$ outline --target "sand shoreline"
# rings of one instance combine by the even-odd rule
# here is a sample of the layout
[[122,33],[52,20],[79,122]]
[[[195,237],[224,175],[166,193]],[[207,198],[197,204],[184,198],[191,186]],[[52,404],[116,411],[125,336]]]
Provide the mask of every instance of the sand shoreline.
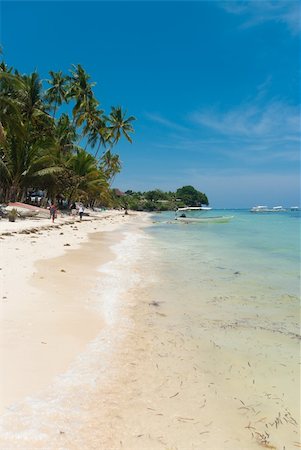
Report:
[[[100,266],[116,257],[110,248],[113,244],[122,240],[121,231],[126,223],[131,223],[135,215],[124,216],[122,212],[110,211],[97,218],[87,218],[82,222],[66,219],[59,219],[54,225],[45,220],[26,220],[12,224],[0,223],[1,269],[1,323],[0,356],[2,369],[0,379],[0,411],[4,412],[15,403],[46,388],[55,376],[67,370],[72,361],[105,326],[105,318],[92,307],[95,302],[95,283],[100,274],[98,270]],[[13,229],[8,230],[11,224]]]

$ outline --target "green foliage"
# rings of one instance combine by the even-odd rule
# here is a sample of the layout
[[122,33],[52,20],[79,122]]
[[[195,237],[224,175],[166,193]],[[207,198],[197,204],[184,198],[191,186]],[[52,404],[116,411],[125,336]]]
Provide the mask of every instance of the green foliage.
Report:
[[[69,74],[51,71],[46,90],[37,72],[27,75],[21,75],[18,71],[7,67],[4,61],[0,65],[0,201],[25,201],[28,189],[33,188],[46,190],[50,198],[67,198],[71,201],[81,199],[92,204],[105,200],[109,203],[111,196],[109,187],[115,176],[121,169],[121,163],[118,155],[113,153],[112,149],[122,137],[132,143],[130,135],[134,131],[132,125],[134,117],[127,117],[121,107],[112,107],[108,117],[99,107],[99,103],[93,92],[94,83],[81,65],[73,66]],[[88,144],[95,152],[93,157],[86,149]],[[97,157],[102,146],[103,152]],[[61,106],[64,112],[60,111]]]
[[179,188],[176,192],[164,192],[158,189],[149,191],[143,193],[130,190],[126,191],[122,201],[127,203],[129,209],[141,211],[162,211],[175,210],[179,207],[188,206],[193,206],[208,205],[209,203],[206,195],[196,190],[191,186]]
[[158,190],[149,191],[144,194],[144,197],[148,200],[155,202],[156,202],[159,200],[166,200],[167,198],[167,197],[166,193],[162,192],[161,190],[157,189]]
[[177,198],[181,200],[186,206],[200,206],[201,204],[205,205],[209,204],[207,196],[201,192],[196,190],[193,186],[187,185],[189,186],[184,186],[181,188],[177,189],[176,194]]
[[15,221],[17,217],[17,209],[13,208],[10,212],[9,210],[8,217],[9,221],[11,222],[15,222]]

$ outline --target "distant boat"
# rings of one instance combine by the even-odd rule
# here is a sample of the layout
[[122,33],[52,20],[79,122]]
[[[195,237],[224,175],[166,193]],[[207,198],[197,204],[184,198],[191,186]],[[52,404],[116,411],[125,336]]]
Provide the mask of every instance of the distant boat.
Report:
[[[226,223],[230,221],[233,217],[234,216],[206,216],[208,215],[197,216],[193,214],[190,217],[185,214],[187,213],[188,215],[191,210],[192,212],[199,211],[203,211],[201,210],[208,211],[212,209],[213,208],[207,207],[184,207],[182,208],[178,208],[177,212],[176,210],[175,220],[186,223]],[[182,213],[179,216],[178,213]]]
[[268,211],[268,206],[265,206],[260,205],[252,207],[250,211],[253,212],[264,212]]
[[201,206],[199,207],[182,207],[177,209],[177,211],[181,211],[198,210],[202,210],[206,211],[211,210],[213,209],[211,207]]
[[227,223],[232,220],[234,216],[221,216],[193,217],[187,217],[182,215],[174,218],[179,222],[186,223]]
[[288,210],[280,206],[276,206],[271,208],[267,206],[259,205],[257,206],[255,206],[250,209],[251,212],[259,213],[272,212],[285,212]]
[[289,208],[291,209],[289,210],[294,211],[300,211],[300,207],[298,206],[293,206]]
[[286,212],[287,210],[287,209],[281,206],[276,206],[272,208],[272,212]]

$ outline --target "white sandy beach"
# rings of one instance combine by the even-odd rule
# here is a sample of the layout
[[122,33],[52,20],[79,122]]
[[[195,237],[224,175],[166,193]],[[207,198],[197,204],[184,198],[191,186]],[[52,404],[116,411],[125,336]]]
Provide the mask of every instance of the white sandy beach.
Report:
[[[111,243],[108,239],[103,252],[92,251],[95,239],[88,242],[88,233],[111,231],[117,228],[124,219],[122,212],[106,212],[100,220],[87,218],[82,222],[59,218],[53,225],[49,219],[19,221],[12,223],[2,220],[0,224],[1,268],[1,366],[0,383],[1,395],[0,406],[2,412],[13,403],[39,391],[50,383],[54,376],[66,370],[71,362],[98,333],[102,326],[103,318],[88,307],[92,297],[92,290],[98,267],[112,256],[108,248]],[[115,240],[112,232],[110,239]]]
[[[184,315],[176,304],[168,303],[162,288],[147,289],[156,285],[160,264],[156,268],[151,265],[157,256],[150,254],[149,238],[142,230],[150,221],[148,214],[131,214],[126,216],[121,212],[105,212],[101,217],[68,224],[62,219],[52,226],[49,221],[42,222],[26,221],[13,224],[1,222],[1,335],[0,343],[1,379],[0,449],[9,450],[24,449],[63,450],[145,450],[169,449],[248,450],[263,448],[284,449],[276,444],[271,446],[265,442],[266,431],[274,442],[291,442],[285,450],[300,448],[294,421],[296,404],[283,403],[283,391],[293,391],[289,398],[293,400],[297,374],[286,371],[295,352],[294,346],[291,354],[285,354],[281,335],[270,342],[267,330],[258,330],[256,337],[247,331],[239,337],[249,348],[248,360],[240,351],[240,344],[233,339],[236,347],[234,360],[232,349],[221,351],[222,341],[231,342],[231,333],[236,336],[234,327],[218,330],[203,318],[210,317],[212,304],[204,310],[194,310],[193,304]],[[210,330],[211,340],[201,342],[192,335],[196,325]],[[204,299],[210,298],[209,286],[204,286],[201,293]],[[14,225],[19,234],[7,235],[8,226]],[[266,358],[266,352],[272,352],[276,341],[277,349],[271,360]],[[283,363],[282,378],[273,375]],[[277,419],[289,422],[277,428]],[[32,233],[27,234],[28,226],[33,227]]]

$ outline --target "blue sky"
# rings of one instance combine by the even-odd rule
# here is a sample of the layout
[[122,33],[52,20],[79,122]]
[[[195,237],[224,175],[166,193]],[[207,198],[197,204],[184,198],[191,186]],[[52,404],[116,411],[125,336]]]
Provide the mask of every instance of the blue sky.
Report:
[[130,189],[143,191],[158,188],[171,191],[189,183],[206,194],[212,207],[247,207],[260,204],[293,206],[300,203],[300,6],[298,1],[213,1],[192,2],[100,1],[83,2],[1,1],[1,42],[7,63],[16,67],[22,72],[38,71],[42,78],[47,78],[49,70],[68,70],[72,64],[82,64],[96,83],[95,94],[107,112],[112,105],[121,105],[137,118],[132,145],[121,141],[116,148],[123,163],[123,169],[114,184],[122,190]]

